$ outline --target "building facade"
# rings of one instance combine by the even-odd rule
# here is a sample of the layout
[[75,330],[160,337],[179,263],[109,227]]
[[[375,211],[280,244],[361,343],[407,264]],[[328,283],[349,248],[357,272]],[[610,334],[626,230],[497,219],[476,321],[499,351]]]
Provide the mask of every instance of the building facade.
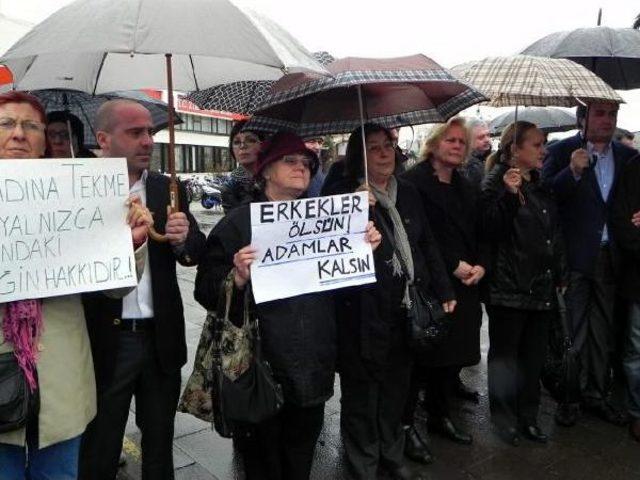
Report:
[[[234,121],[243,119],[243,116],[226,112],[202,110],[184,98],[182,94],[174,93],[174,104],[176,111],[184,123],[175,126],[175,151],[176,172],[181,173],[215,173],[228,172],[235,168],[229,152],[229,135]],[[167,129],[157,132],[154,136],[154,148],[151,168],[156,171],[165,172],[168,168],[168,154],[169,134]],[[145,90],[148,95],[167,102],[167,91]]]

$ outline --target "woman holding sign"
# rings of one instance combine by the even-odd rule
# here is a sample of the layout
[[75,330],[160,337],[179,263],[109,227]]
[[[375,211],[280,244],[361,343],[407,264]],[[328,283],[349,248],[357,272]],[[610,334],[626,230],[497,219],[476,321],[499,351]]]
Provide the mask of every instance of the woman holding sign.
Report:
[[[341,291],[337,305],[339,362],[342,396],[342,431],[350,476],[357,479],[375,479],[378,465],[386,468],[395,479],[415,478],[403,459],[405,439],[401,419],[409,390],[412,358],[407,337],[408,282],[412,282],[417,288],[434,293],[448,313],[454,310],[456,302],[440,253],[427,221],[419,194],[410,183],[394,175],[396,159],[394,142],[389,130],[376,125],[368,124],[364,126],[370,197],[374,207],[378,228],[385,224],[393,238],[389,238],[386,233],[380,248],[375,253],[377,283],[367,287]],[[354,192],[365,182],[362,134],[358,128],[350,135],[345,156],[345,177],[322,193],[329,194]],[[403,264],[407,266],[408,274],[404,273]]]
[[[0,304],[0,399],[6,399],[12,390],[11,377],[24,379],[26,386],[25,404],[29,404],[25,422],[13,422],[7,414],[15,412],[11,404],[0,404],[0,461],[0,480],[23,480],[27,471],[31,479],[76,479],[80,438],[86,426],[96,413],[96,395],[93,365],[83,309],[79,294],[39,299],[27,299]],[[2,159],[33,159],[42,157],[45,150],[45,115],[43,107],[35,97],[21,92],[10,92],[0,95],[0,173],[2,168]],[[136,202],[131,202],[128,218],[134,245],[139,247],[136,252],[137,267],[143,268],[145,242],[148,228],[153,222],[149,211]]]
[[[276,416],[252,426],[245,437],[239,432],[234,437],[236,446],[242,453],[248,480],[265,478],[283,480],[302,480],[309,477],[316,442],[322,426],[325,402],[333,395],[336,349],[335,316],[332,292],[306,294],[254,305],[252,292],[250,312],[258,318],[263,356],[270,364],[275,379],[283,388],[284,406]],[[217,310],[220,293],[229,274],[233,280],[233,300],[229,314],[231,321],[237,325],[243,322],[243,292],[250,287],[252,262],[256,259],[256,250],[251,247],[250,205],[244,205],[233,210],[218,223],[207,238],[207,255],[199,263],[194,296],[208,310]],[[318,166],[318,159],[299,137],[288,133],[278,133],[264,144],[259,156],[256,172],[260,189],[254,201],[278,201],[298,199],[304,194]],[[380,240],[380,234],[370,224],[365,235],[375,249]]]

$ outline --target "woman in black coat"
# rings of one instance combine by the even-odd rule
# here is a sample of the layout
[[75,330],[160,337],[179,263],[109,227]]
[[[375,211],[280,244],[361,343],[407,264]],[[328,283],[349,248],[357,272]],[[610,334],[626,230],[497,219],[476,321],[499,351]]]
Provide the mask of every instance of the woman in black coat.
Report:
[[482,205],[485,227],[493,245],[492,258],[488,283],[487,309],[489,317],[490,348],[488,359],[489,394],[492,421],[502,439],[513,445],[519,445],[521,434],[532,441],[546,443],[547,437],[536,424],[540,398],[540,377],[547,347],[549,323],[557,308],[557,288],[566,284],[566,273],[563,240],[559,226],[556,204],[550,190],[540,182],[538,171],[541,167],[545,151],[543,133],[532,123],[519,121],[509,126],[502,135],[500,149],[487,160],[488,173],[482,186]]
[[[419,191],[430,224],[443,256],[447,273],[455,291],[457,305],[451,319],[452,330],[447,340],[430,352],[416,357],[415,376],[415,386],[410,397],[405,422],[411,426],[420,384],[425,383],[425,405],[428,415],[428,428],[458,443],[467,444],[472,443],[472,436],[458,428],[452,420],[449,407],[450,399],[458,381],[460,368],[477,364],[480,359],[480,330],[482,315],[478,282],[484,277],[487,261],[486,245],[481,242],[479,228],[478,191],[458,170],[467,156],[469,135],[462,118],[456,117],[434,129],[424,148],[422,161],[404,175]],[[420,438],[410,435],[407,444],[407,456],[414,457],[414,442]]]
[[[384,466],[396,479],[414,478],[403,460],[404,438],[401,419],[409,385],[412,358],[407,341],[406,281],[390,239],[381,226],[384,221],[402,252],[402,258],[411,256],[413,267],[413,282],[417,287],[433,293],[443,303],[446,310],[452,310],[455,305],[454,297],[441,257],[425,216],[418,193],[409,183],[394,176],[396,164],[393,140],[388,130],[376,125],[367,124],[365,132],[370,198],[375,199],[374,219],[384,238],[374,256],[377,282],[365,288],[344,290],[337,296],[338,354],[342,396],[341,423],[348,469],[352,479],[375,479],[378,466]],[[356,191],[364,182],[364,166],[362,136],[359,128],[351,134],[346,151],[344,176],[322,192],[326,195]]]
[[[277,415],[250,428],[237,429],[234,436],[235,445],[242,454],[247,479],[292,480],[303,480],[309,477],[316,443],[323,423],[324,404],[333,394],[336,353],[334,303],[331,292],[307,294],[255,305],[252,294],[250,312],[258,318],[263,356],[272,368],[274,379],[283,387],[284,405]],[[195,286],[195,299],[209,310],[217,310],[220,290],[231,273],[234,281],[233,302],[229,315],[232,322],[240,326],[243,321],[243,292],[251,280],[250,267],[255,258],[255,251],[251,246],[250,203],[236,208],[223,218],[209,234],[206,253],[199,263]],[[318,168],[318,159],[312,151],[306,148],[302,140],[293,134],[279,133],[266,143],[260,153],[256,170],[261,187],[254,201],[292,200],[298,198],[307,190],[310,179]],[[370,225],[366,232],[374,250],[380,241],[380,234]]]

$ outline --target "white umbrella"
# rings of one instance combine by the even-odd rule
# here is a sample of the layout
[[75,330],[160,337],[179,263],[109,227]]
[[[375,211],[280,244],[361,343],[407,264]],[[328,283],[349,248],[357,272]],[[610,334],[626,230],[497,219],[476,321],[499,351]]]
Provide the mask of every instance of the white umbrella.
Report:
[[267,80],[280,78],[283,72],[302,70],[326,72],[295,39],[271,20],[250,10],[237,6],[230,0],[77,0],[58,11],[36,26],[6,52],[0,61],[13,71],[15,88],[27,90],[58,88],[81,90],[92,94],[149,87],[166,88],[169,92],[169,169],[172,174],[171,206],[177,210],[177,180],[175,175],[173,113],[173,89],[189,91],[240,80]]
[[27,90],[61,88],[100,93],[165,85],[165,54],[172,54],[173,84],[177,90],[192,91],[218,84],[241,80],[267,80],[281,78],[283,71],[309,70],[324,71],[321,67],[299,43],[278,25],[260,14],[237,6],[229,0],[77,0],[58,11],[36,26],[9,49],[0,60],[13,71],[16,88]]

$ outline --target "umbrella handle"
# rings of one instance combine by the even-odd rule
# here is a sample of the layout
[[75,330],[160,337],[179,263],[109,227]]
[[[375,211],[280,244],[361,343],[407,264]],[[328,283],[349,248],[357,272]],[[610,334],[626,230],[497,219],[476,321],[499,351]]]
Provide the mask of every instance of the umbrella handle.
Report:
[[[179,211],[179,199],[178,186],[177,179],[173,176],[171,177],[169,188],[170,202],[169,204],[171,208],[171,213],[175,213]],[[151,239],[152,240],[158,243],[165,243],[169,241],[165,234],[161,234],[154,229],[153,225],[149,230],[148,234]]]

